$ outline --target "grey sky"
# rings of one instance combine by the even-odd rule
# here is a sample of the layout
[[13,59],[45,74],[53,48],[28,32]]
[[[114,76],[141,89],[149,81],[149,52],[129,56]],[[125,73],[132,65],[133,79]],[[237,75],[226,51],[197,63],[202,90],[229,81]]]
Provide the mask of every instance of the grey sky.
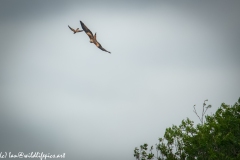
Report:
[[[187,117],[199,123],[192,107],[195,103],[199,112],[204,100],[208,99],[213,108],[208,113],[215,112],[222,102],[229,104],[236,102],[240,95],[240,52],[240,20],[240,1],[232,1],[122,1],[32,1],[28,0],[16,1],[0,1],[0,111],[0,152],[42,152],[54,154],[66,153],[66,159],[103,160],[112,160],[133,159],[133,149],[144,143],[151,145],[157,143],[158,138],[163,136],[165,129],[173,124],[177,125]],[[89,42],[88,36],[83,32],[74,35],[67,26],[81,29],[80,20],[84,22],[93,33],[97,32],[98,40],[104,48],[112,52],[112,55],[102,51]]]

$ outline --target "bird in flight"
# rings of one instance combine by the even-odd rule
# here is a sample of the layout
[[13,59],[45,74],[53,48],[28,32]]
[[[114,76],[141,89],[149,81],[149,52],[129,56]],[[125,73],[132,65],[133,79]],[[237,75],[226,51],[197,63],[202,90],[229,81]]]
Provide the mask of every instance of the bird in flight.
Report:
[[79,30],[79,28],[75,29],[71,28],[68,24],[69,29],[74,32],[72,33],[74,34],[80,32],[84,31],[83,30]]
[[82,21],[80,21],[80,23],[82,27],[82,28],[89,37],[90,39],[90,43],[94,43],[97,47],[103,51],[107,52],[111,54],[112,53],[103,48],[99,42],[97,41],[96,37],[96,33],[95,33],[94,37],[92,33]]

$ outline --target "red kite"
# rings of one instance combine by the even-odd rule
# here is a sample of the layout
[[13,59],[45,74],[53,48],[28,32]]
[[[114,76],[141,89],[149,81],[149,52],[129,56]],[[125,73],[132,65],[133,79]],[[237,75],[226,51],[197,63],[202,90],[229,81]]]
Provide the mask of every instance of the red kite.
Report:
[[81,20],[80,23],[82,27],[82,28],[89,37],[90,39],[90,43],[94,43],[97,47],[103,51],[110,53],[112,53],[103,48],[99,42],[97,41],[96,37],[96,33],[95,33],[94,37],[92,33]]
[[75,29],[71,28],[68,24],[68,28],[69,27],[72,32],[73,30],[73,34],[80,32],[84,31],[83,30],[79,30],[79,28]]

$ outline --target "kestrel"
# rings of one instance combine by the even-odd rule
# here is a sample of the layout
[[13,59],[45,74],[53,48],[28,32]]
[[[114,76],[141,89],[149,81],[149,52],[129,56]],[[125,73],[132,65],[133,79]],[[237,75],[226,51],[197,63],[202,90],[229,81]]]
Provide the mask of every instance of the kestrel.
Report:
[[68,28],[69,27],[72,32],[73,30],[73,34],[80,32],[84,31],[83,30],[79,30],[79,28],[75,29],[71,28],[68,24]]
[[94,37],[92,33],[81,20],[80,23],[82,27],[82,28],[89,37],[90,39],[90,43],[94,43],[97,47],[103,51],[107,52],[111,54],[112,53],[103,48],[99,42],[97,41],[96,37],[96,33],[95,33]]

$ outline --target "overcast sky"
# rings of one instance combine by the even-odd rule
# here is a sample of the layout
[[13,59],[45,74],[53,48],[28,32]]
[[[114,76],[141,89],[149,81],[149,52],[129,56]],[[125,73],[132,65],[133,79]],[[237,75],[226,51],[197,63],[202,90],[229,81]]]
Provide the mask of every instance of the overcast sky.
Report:
[[[1,0],[0,5],[0,144],[0,152],[41,152],[53,154],[59,154],[66,153],[66,160],[134,160],[133,153],[134,148],[146,143],[153,145],[157,143],[159,137],[163,137],[166,128],[180,124],[182,120],[188,117],[198,123],[199,121],[193,111],[194,103],[199,113],[205,98],[212,107],[208,113],[214,113],[222,102],[233,105],[240,96],[240,20],[240,0],[222,1],[126,1],[61,1]],[[89,37],[83,32],[74,34],[69,30],[68,26],[81,29],[80,20],[84,22],[93,33],[97,32],[97,39],[105,49],[109,50],[112,54],[100,50],[93,44],[89,43]]]

